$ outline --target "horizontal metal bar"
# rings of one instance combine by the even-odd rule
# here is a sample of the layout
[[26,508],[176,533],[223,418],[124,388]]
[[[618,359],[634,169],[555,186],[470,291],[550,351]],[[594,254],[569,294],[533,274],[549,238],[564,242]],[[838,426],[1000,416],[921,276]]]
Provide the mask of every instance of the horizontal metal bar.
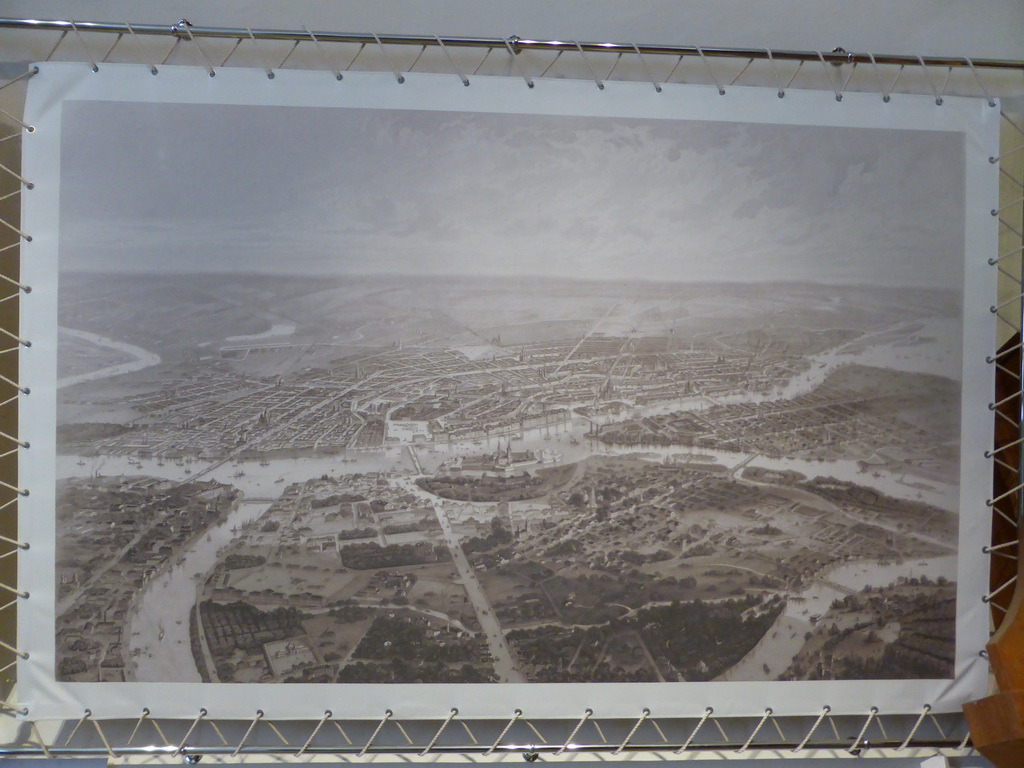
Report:
[[[112,746],[119,756],[138,755],[154,757],[176,755],[180,747],[154,745],[134,747]],[[108,755],[106,747],[51,747],[47,750],[55,757]],[[297,755],[300,746],[247,746],[241,750],[240,755]],[[558,745],[521,744],[517,745],[499,745],[494,751],[512,753],[531,752],[552,755],[558,749]],[[210,746],[186,746],[180,752],[184,755],[229,755],[237,748],[230,745],[212,745]],[[331,754],[357,756],[362,747],[354,746],[308,746],[304,754]],[[462,745],[458,746],[436,746],[430,751],[433,755],[486,752],[490,745]],[[956,750],[960,740],[926,740],[910,744],[912,748]],[[572,745],[567,753],[611,753],[619,747],[615,744]],[[25,757],[42,755],[39,747],[0,747],[0,757]],[[419,746],[407,747],[371,747],[367,754],[395,754],[416,755],[423,749]],[[672,746],[663,744],[631,745],[622,750],[627,753],[657,752],[666,754]],[[832,739],[812,743],[804,749],[844,750],[845,744]],[[735,750],[737,745],[709,744],[694,744],[687,751],[697,752],[711,750],[722,751]],[[762,750],[770,751],[791,748],[791,744],[771,742],[754,745],[747,750],[751,753]],[[887,750],[896,748],[902,743],[896,739],[888,742],[872,742],[870,750]]]
[[[943,67],[1024,70],[1024,61],[998,58],[972,59],[961,57],[855,53],[838,50],[829,52],[720,47],[705,47],[674,45],[527,39],[512,35],[508,40],[514,52],[529,50],[635,53],[658,55],[753,59],[758,60],[823,61],[837,65],[851,63]],[[94,32],[178,37],[308,41],[312,40],[310,30],[255,29],[228,27],[203,27],[179,22],[172,24],[133,24],[109,22],[29,19],[0,18],[0,28],[35,30]],[[483,48],[506,48],[505,38],[479,37],[354,33],[312,30],[312,34],[321,42],[339,43],[458,47]]]

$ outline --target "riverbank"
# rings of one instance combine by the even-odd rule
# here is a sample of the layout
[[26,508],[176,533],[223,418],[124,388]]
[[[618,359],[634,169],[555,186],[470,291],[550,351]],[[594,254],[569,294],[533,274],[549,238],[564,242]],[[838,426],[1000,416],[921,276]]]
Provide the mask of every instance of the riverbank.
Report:
[[131,361],[57,380],[57,388],[59,389],[83,383],[139,371],[157,365],[161,362],[160,356],[139,347],[85,331],[63,327],[59,327],[59,332],[96,345],[114,350],[129,355],[135,359]]

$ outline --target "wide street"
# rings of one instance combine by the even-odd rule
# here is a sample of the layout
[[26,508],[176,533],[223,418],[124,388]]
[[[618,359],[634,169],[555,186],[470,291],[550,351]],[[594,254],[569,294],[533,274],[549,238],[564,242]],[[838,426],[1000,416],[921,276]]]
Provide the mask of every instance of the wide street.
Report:
[[527,682],[522,674],[516,669],[501,627],[472,567],[469,563],[442,507],[436,504],[434,510],[442,527],[443,533],[462,583],[467,592],[485,636],[493,660],[494,666],[500,682]]

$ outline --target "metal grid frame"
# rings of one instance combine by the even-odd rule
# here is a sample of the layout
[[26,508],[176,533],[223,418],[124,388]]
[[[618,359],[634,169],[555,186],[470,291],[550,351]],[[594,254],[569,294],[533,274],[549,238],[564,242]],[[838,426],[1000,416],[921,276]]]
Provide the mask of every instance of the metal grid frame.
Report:
[[[960,713],[890,713],[874,708],[860,716],[832,715],[827,706],[815,717],[775,716],[769,708],[759,717],[717,718],[711,708],[694,707],[692,716],[663,718],[645,709],[632,721],[602,718],[599,711],[566,714],[565,719],[536,721],[517,709],[506,721],[461,719],[455,708],[433,720],[403,720],[392,711],[368,714],[365,720],[335,720],[329,710],[305,721],[277,720],[260,710],[249,721],[218,719],[203,709],[192,721],[155,718],[145,709],[136,720],[99,720],[87,709],[78,721],[35,721],[15,704],[0,705],[0,756],[106,756],[126,763],[168,759],[234,761],[256,756],[287,761],[409,761],[442,759],[474,762],[599,759],[624,754],[633,759],[770,758],[973,755],[965,721]],[[649,81],[659,93],[664,82],[702,82],[724,93],[737,83],[775,87],[781,99],[789,88],[832,90],[839,102],[847,90],[875,91],[886,102],[899,93],[930,93],[941,106],[945,94],[983,95],[994,108],[1007,76],[1024,72],[1022,61],[816,51],[788,51],[531,40],[517,38],[463,38],[196,27],[184,19],[168,26],[0,19],[0,27],[56,36],[46,58],[80,61],[94,71],[109,61],[136,63],[157,75],[164,64],[199,64],[213,77],[221,66],[258,66],[271,78],[289,62],[295,68],[324,70],[340,82],[349,69],[391,71],[399,83],[421,71],[451,72],[468,86],[478,73],[520,77],[530,89],[547,76],[590,78],[601,91],[613,80]],[[0,287],[8,289],[0,298],[0,366],[0,484],[0,588],[9,598],[0,611],[0,695],[15,701],[16,662],[29,654],[16,646],[14,631],[18,603],[30,596],[16,584],[17,554],[30,546],[17,538],[17,501],[30,493],[16,482],[19,454],[31,446],[18,436],[17,401],[31,392],[17,381],[17,352],[32,343],[18,334],[18,305],[32,287],[19,282],[19,245],[32,237],[19,228],[21,190],[33,185],[19,173],[21,132],[34,130],[16,114],[0,109]],[[990,214],[1000,220],[1000,252],[987,261],[999,273],[1000,293],[990,310],[1000,322],[1000,340],[1011,339],[985,360],[1013,381],[1011,392],[989,406],[1023,442],[1024,402],[1018,357],[1021,350],[1024,238],[1024,129],[1003,113],[1003,148],[990,162],[1000,164],[1000,203]],[[986,504],[1016,536],[1023,488],[1019,463],[1006,461],[1011,444],[995,444],[985,455],[1010,475]],[[995,562],[1011,561],[1013,575],[997,579],[986,597],[997,625],[1006,610],[1016,579],[1017,539],[1002,535],[983,551]],[[28,71],[0,85],[22,87],[35,71]]]

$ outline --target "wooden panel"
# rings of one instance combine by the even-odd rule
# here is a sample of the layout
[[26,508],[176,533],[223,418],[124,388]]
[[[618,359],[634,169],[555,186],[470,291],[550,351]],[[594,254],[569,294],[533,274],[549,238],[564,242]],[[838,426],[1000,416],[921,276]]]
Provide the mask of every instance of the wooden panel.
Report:
[[998,694],[964,705],[964,711],[969,723],[974,747],[999,768],[1020,768],[1024,763],[1024,691],[1017,690]]

